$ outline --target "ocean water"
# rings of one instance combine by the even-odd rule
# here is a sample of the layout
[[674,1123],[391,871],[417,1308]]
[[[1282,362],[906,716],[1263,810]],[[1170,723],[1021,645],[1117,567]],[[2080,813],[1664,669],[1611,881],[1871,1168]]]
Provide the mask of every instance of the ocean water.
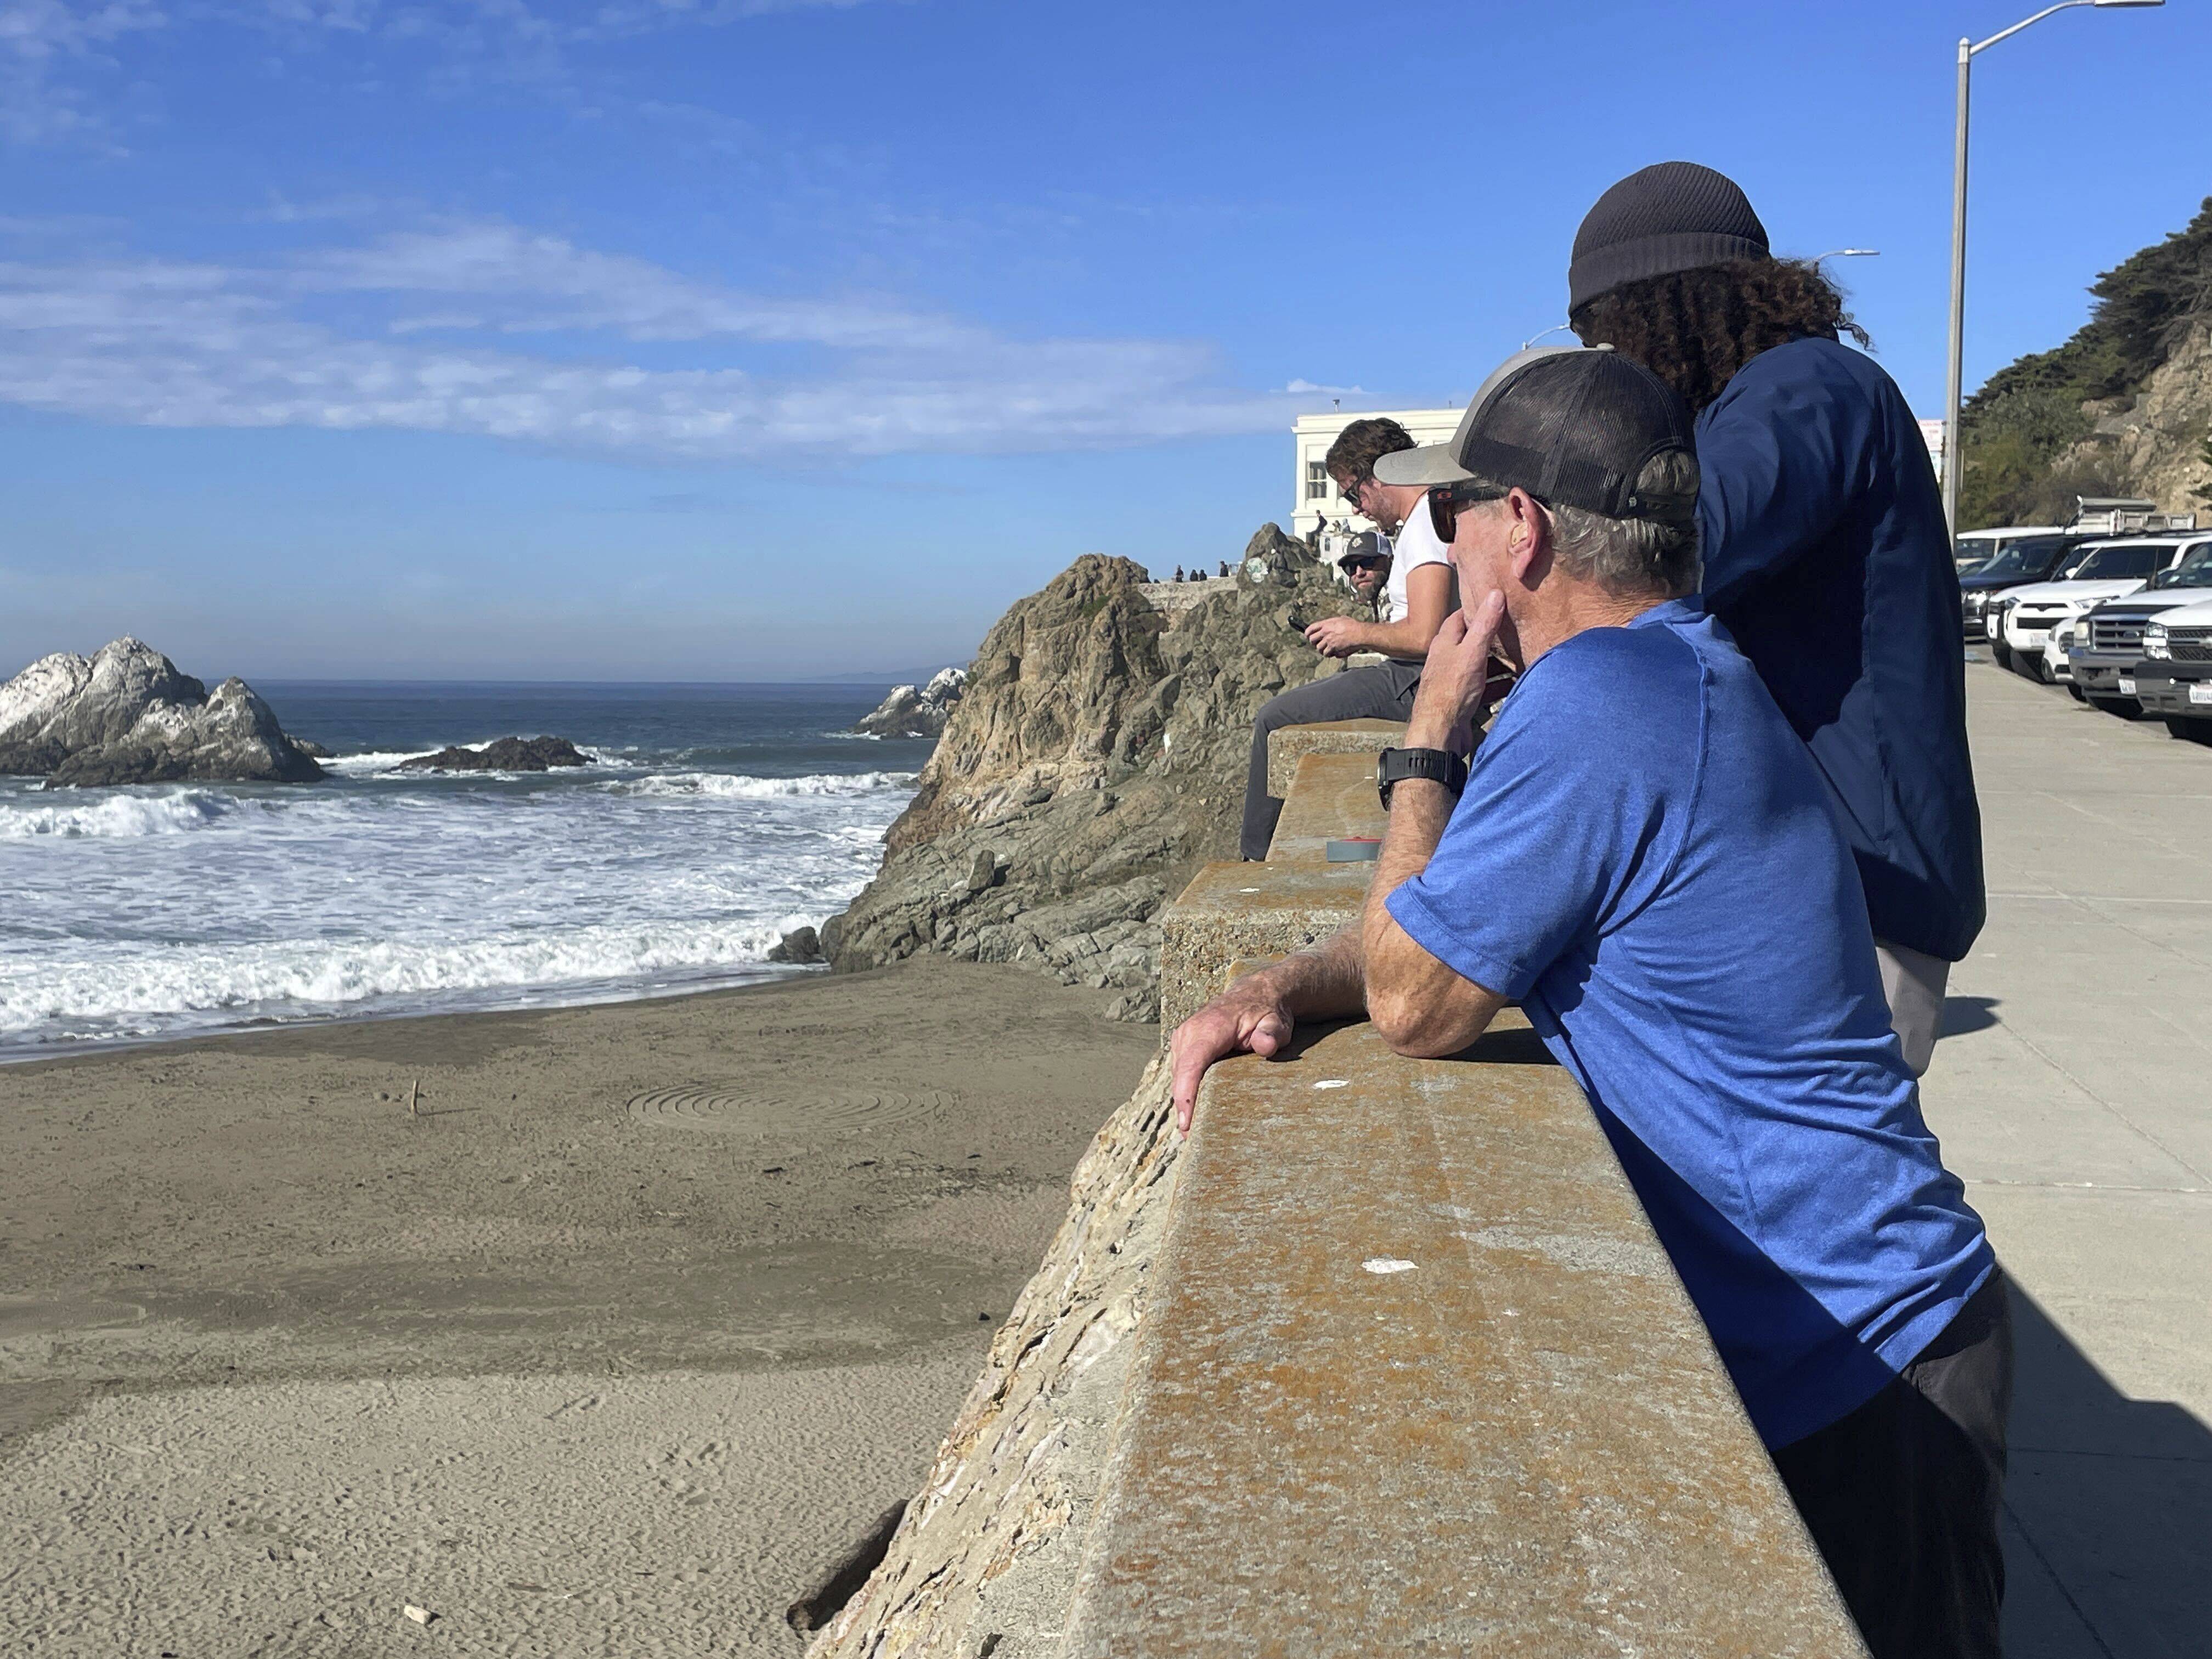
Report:
[[[45,793],[35,780],[0,780],[0,1060],[252,1025],[617,1000],[744,982],[792,971],[763,962],[781,933],[840,910],[878,868],[883,833],[909,799],[930,744],[841,736],[889,690],[886,684],[776,686],[269,684],[258,686],[289,731],[333,750],[328,781],[302,787],[196,784]],[[544,733],[567,737],[598,758],[590,768],[537,775],[402,775],[397,761],[453,744]]]

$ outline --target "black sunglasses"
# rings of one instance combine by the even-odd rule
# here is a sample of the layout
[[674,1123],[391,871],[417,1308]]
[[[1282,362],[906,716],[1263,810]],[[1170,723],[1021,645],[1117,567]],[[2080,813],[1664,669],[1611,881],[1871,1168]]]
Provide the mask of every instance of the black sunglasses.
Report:
[[1463,508],[1486,501],[1503,499],[1508,491],[1481,485],[1457,484],[1433,488],[1427,492],[1426,499],[1432,527],[1441,542],[1449,547],[1455,539],[1458,515]]
[[1364,475],[1347,483],[1340,482],[1339,488],[1341,497],[1355,505],[1358,504],[1363,491],[1371,475]]
[[1370,570],[1381,568],[1384,562],[1382,556],[1348,555],[1338,562],[1341,567],[1346,569]]

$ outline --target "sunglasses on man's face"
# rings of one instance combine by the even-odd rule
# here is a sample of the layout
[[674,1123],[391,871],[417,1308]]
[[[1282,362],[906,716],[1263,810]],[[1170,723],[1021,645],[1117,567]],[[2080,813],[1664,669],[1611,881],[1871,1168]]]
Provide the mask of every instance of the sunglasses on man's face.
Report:
[[1371,571],[1381,568],[1384,561],[1380,556],[1348,556],[1340,563],[1348,570]]
[[1483,489],[1470,489],[1463,486],[1447,486],[1430,489],[1426,496],[1432,527],[1439,540],[1448,547],[1455,541],[1458,515],[1463,510],[1483,501],[1499,499],[1499,492]]
[[1340,483],[1340,489],[1342,498],[1356,506],[1360,502],[1362,493],[1369,479],[1364,476],[1346,483]]

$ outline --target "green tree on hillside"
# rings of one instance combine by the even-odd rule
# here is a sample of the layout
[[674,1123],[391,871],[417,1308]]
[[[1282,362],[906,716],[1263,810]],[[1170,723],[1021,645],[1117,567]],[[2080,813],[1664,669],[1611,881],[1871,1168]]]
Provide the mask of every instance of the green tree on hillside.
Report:
[[[2089,320],[2060,347],[2021,358],[1990,377],[1966,404],[1961,421],[1966,466],[1960,482],[1960,527],[1970,528],[2010,522],[2033,522],[2032,505],[2047,505],[2058,482],[2051,476],[2057,456],[2092,432],[2094,422],[2083,403],[2137,393],[2197,319],[2212,313],[2212,198],[2206,199],[2191,224],[2100,275],[2090,290],[2094,302]],[[2113,468],[2104,489],[2077,493],[2120,493],[2126,484]]]

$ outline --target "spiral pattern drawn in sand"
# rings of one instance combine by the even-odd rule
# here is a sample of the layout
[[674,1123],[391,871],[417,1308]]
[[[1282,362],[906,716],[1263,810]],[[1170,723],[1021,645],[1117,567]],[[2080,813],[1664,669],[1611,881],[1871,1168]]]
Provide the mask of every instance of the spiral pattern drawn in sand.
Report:
[[812,1089],[800,1084],[770,1094],[702,1085],[655,1090],[634,1097],[628,1104],[630,1116],[641,1122],[758,1137],[834,1137],[886,1127],[944,1113],[957,1103],[954,1094],[936,1090]]

